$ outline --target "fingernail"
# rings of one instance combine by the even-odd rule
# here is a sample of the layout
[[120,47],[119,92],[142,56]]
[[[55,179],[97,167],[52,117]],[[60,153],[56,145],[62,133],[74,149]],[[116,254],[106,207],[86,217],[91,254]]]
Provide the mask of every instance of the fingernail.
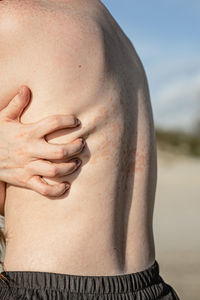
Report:
[[85,139],[84,138],[80,138],[83,145],[85,144]]
[[65,190],[69,189],[70,185],[66,183],[65,186]]
[[81,163],[82,162],[78,159],[75,159],[75,161],[76,165],[80,165]]
[[80,125],[81,123],[79,119],[77,119],[77,125]]

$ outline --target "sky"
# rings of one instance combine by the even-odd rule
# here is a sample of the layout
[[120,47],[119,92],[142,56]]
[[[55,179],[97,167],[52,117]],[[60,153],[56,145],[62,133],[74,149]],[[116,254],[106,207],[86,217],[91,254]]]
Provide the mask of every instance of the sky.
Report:
[[144,66],[148,80],[150,92],[155,126],[165,129],[176,130],[181,130],[187,132],[191,132],[196,124],[196,120],[200,118],[200,0],[144,0],[102,0],[102,2],[108,9],[132,43],[138,54]]

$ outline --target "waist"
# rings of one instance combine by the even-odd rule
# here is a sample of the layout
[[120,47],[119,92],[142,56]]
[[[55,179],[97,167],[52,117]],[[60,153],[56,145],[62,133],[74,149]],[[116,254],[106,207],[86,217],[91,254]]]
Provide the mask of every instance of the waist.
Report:
[[[138,273],[117,274],[113,276],[85,276],[70,274],[64,274],[45,272],[31,272],[9,271],[1,273],[8,279],[4,282],[0,280],[0,286],[5,287],[8,282],[10,287],[20,287],[21,289],[25,289],[46,290],[56,290],[60,292],[63,291],[67,294],[72,293],[97,294],[106,294],[111,293],[111,297],[113,298],[113,294],[118,293],[122,295],[125,293],[131,293],[130,296],[142,289],[144,289],[144,294],[148,287],[151,295],[157,297],[157,293],[158,289],[156,289],[155,284],[159,284],[163,281],[159,274],[159,266],[157,261],[155,260],[150,266],[142,270]],[[154,294],[152,294],[151,288],[155,288]]]
[[43,243],[37,244],[38,248],[32,247],[25,243],[18,245],[10,242],[6,248],[3,271],[33,271],[66,274],[70,274],[88,276],[104,276],[109,275],[109,276],[125,274],[133,272],[139,272],[149,266],[154,261],[155,257],[152,252],[150,258],[146,259],[145,251],[149,253],[148,249],[143,250],[136,256],[134,255],[128,258],[120,256],[116,248],[101,245],[99,244],[104,241],[98,241],[98,245],[92,244],[94,245],[89,244],[90,250],[87,246],[79,248],[76,244],[76,251],[72,251],[72,247],[63,247],[62,250],[55,247],[49,248],[46,244],[44,248]]
[[[109,213],[100,215],[100,209],[95,215],[95,211],[84,213],[82,209],[76,211],[76,214],[70,214],[64,218],[62,214],[57,213],[44,215],[45,208],[36,216],[32,213],[23,218],[18,215],[18,222],[11,223],[8,218],[6,222],[6,250],[4,263],[6,270],[10,271],[15,270],[20,271],[39,271],[83,275],[111,275],[135,272],[139,271],[151,263],[155,259],[154,246],[150,234],[150,230],[143,225],[143,229],[138,227],[133,223],[126,226],[127,220],[116,219],[116,213],[114,209]],[[133,228],[137,229],[137,233],[133,236],[131,231],[127,227]]]

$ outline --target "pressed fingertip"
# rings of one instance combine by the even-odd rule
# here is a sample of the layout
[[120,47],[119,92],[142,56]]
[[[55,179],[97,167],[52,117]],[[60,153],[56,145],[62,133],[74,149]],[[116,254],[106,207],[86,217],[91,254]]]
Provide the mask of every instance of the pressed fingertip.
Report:
[[28,89],[24,86],[23,85],[20,89],[20,90],[19,94],[21,98],[27,102],[30,98],[30,93],[29,89]]

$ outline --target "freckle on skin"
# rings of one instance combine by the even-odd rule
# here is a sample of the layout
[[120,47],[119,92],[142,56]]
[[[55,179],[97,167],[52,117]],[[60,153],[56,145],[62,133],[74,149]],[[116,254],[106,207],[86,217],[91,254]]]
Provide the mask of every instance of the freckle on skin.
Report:
[[77,66],[80,68],[83,66],[81,65]]

